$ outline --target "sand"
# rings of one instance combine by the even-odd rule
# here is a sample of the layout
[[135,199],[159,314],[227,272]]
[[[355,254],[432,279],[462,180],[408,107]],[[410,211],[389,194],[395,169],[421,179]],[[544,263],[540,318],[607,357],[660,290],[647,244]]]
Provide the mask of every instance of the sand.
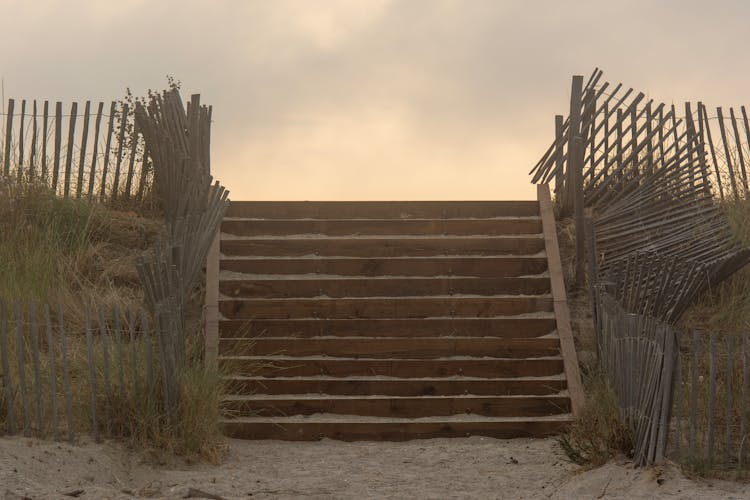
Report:
[[130,452],[113,443],[72,445],[14,437],[0,439],[0,498],[73,498],[97,499],[118,498],[185,498],[191,487],[224,498],[266,499],[273,498],[406,498],[447,499],[451,498],[510,499],[645,499],[649,498],[732,499],[750,498],[750,485],[716,480],[709,481],[688,479],[673,465],[636,470],[624,459],[613,461],[598,469],[584,471],[567,461],[554,440],[501,440],[482,438],[417,440],[401,443],[364,442],[348,443],[326,440],[318,442],[229,441],[230,452],[221,466],[203,464],[191,465],[180,462],[157,466],[149,464],[142,455]]

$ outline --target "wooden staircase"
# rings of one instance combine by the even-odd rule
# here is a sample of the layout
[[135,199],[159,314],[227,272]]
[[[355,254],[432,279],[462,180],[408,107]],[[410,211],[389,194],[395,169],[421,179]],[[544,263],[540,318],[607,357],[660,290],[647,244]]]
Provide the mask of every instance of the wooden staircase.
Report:
[[561,355],[561,334],[555,312],[565,301],[553,296],[547,246],[557,243],[544,236],[540,205],[534,201],[507,202],[233,202],[222,225],[218,307],[218,361],[226,376],[227,395],[223,403],[226,434],[237,438],[307,440],[325,437],[346,440],[403,439],[479,435],[498,437],[543,436],[554,433],[571,420],[579,388],[569,392],[571,362]]

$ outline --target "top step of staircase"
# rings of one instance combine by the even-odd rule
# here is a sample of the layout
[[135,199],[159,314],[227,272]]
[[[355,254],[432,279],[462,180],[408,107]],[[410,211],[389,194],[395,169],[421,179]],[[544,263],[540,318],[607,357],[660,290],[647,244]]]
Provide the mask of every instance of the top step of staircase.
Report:
[[268,201],[264,202],[252,201],[237,201],[230,204],[226,217],[231,218],[282,219],[439,219],[466,218],[526,217],[539,215],[539,204],[535,201],[357,201]]

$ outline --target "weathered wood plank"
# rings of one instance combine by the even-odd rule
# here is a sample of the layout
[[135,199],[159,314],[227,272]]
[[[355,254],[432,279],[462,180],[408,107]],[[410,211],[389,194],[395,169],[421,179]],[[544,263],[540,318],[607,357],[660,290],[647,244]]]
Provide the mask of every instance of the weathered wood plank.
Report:
[[543,225],[545,248],[548,259],[554,310],[557,322],[557,329],[560,339],[562,356],[571,400],[573,415],[579,416],[583,408],[585,397],[581,381],[578,360],[573,339],[560,256],[553,211],[548,185],[538,185],[537,189],[539,204]]

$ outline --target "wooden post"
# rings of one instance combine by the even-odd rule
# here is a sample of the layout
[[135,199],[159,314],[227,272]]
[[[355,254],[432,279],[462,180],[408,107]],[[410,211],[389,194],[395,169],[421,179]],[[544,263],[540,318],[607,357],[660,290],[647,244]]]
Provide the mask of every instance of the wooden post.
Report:
[[583,77],[580,75],[576,75],[572,78],[568,136],[568,163],[567,167],[565,204],[563,207],[563,213],[567,215],[573,213],[576,194],[576,192],[580,187],[582,173],[576,167],[582,170],[582,165],[576,164],[574,158],[574,143],[576,137],[580,138],[581,132],[581,117],[583,82]]
[[206,367],[210,369],[216,369],[218,366],[218,352],[219,334],[218,307],[219,285],[220,263],[220,249],[221,231],[220,227],[217,231],[207,255],[206,268],[206,290],[205,295],[206,299],[205,310],[205,330],[206,346],[205,357]]
[[562,199],[565,193],[564,180],[563,146],[563,115],[555,115],[555,135],[556,139],[555,144],[555,167],[556,171],[555,180],[555,200],[558,206],[562,207],[564,203]]
[[580,416],[584,405],[585,397],[582,386],[577,355],[573,339],[569,312],[557,238],[555,222],[548,185],[539,184],[537,190],[544,238],[549,267],[553,304],[563,359],[563,363],[569,391],[573,416]]
[[579,136],[574,139],[574,160],[571,165],[575,173],[574,176],[575,190],[574,209],[576,232],[576,255],[575,278],[575,286],[581,287],[584,281],[585,266],[585,233],[584,210],[584,196],[582,182],[583,150],[585,146],[581,137]]

